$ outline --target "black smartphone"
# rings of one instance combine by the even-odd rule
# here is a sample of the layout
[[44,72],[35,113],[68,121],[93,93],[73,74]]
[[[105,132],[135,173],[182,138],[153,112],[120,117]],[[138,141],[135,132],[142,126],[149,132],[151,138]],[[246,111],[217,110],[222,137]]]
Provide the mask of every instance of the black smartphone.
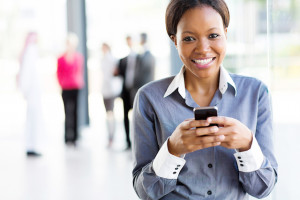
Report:
[[[211,106],[213,107],[200,107],[194,108],[194,112],[195,120],[205,120],[209,117],[216,116],[218,116],[218,108],[215,106]],[[218,124],[211,124],[208,126],[218,126]]]

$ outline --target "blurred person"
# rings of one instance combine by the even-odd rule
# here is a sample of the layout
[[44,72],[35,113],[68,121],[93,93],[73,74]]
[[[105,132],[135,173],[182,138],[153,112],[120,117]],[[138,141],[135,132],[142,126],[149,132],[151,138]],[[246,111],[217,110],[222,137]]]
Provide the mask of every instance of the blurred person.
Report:
[[17,79],[18,83],[17,84],[25,99],[27,104],[27,109],[25,129],[25,145],[27,156],[40,156],[39,149],[39,145],[41,135],[45,132],[44,122],[42,109],[41,96],[42,95],[41,84],[40,78],[38,74],[37,63],[39,56],[38,50],[37,43],[38,36],[36,32],[31,32],[27,35],[23,49],[20,56],[20,68]]
[[140,39],[141,51],[139,55],[137,57],[136,65],[134,73],[135,73],[134,78],[133,84],[133,88],[131,91],[131,101],[133,102],[138,89],[147,83],[154,80],[155,64],[155,59],[151,52],[150,51],[148,45],[148,36],[145,32],[140,34]]
[[57,76],[59,84],[62,90],[62,97],[64,105],[65,117],[65,143],[76,146],[76,142],[78,138],[78,97],[79,91],[84,85],[84,75],[83,77],[84,69],[84,60],[83,55],[76,50],[79,41],[77,35],[73,33],[69,33],[66,40],[66,49],[64,53],[58,58],[57,63]]
[[129,55],[121,59],[120,60],[117,68],[115,72],[115,75],[121,76],[123,79],[123,84],[122,88],[121,97],[123,101],[124,117],[124,123],[126,138],[126,145],[127,143],[126,150],[131,149],[130,129],[129,116],[128,117],[129,112],[132,108],[133,104],[133,98],[131,98],[132,89],[133,89],[135,71],[136,65],[137,53],[134,51],[132,38],[131,36],[127,36],[126,38],[126,42],[129,48]]
[[[223,61],[226,54],[227,32],[230,17],[228,8],[224,0],[171,0],[166,11],[166,28],[169,36],[176,46],[180,58],[184,65],[177,75],[153,82],[141,88],[136,95],[133,111],[133,183],[135,191],[141,199],[158,199],[171,200],[188,199],[192,200],[207,199],[225,200],[248,199],[250,195],[260,199],[269,195],[277,182],[278,165],[274,154],[272,112],[269,92],[267,86],[258,79],[230,73],[222,66]],[[193,111],[194,107],[218,106],[219,117],[210,117],[205,120],[195,120]]]
[[121,89],[121,85],[122,83],[120,78],[115,76],[113,76],[117,66],[117,62],[116,58],[112,55],[110,46],[106,43],[102,43],[102,56],[101,63],[102,79],[101,77],[102,82],[101,86],[102,88],[102,92],[104,104],[106,112],[106,121],[108,133],[108,147],[112,147],[115,131],[115,127],[114,106],[114,102],[116,97],[120,95]]

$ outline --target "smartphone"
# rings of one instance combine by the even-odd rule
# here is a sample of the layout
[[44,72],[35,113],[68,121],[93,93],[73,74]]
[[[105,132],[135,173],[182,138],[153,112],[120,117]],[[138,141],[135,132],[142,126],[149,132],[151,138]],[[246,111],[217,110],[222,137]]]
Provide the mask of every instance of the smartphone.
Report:
[[[209,117],[216,116],[218,116],[218,108],[215,106],[211,106],[213,107],[200,107],[194,108],[194,112],[195,120],[205,120]],[[218,126],[218,124],[211,124],[208,126]]]

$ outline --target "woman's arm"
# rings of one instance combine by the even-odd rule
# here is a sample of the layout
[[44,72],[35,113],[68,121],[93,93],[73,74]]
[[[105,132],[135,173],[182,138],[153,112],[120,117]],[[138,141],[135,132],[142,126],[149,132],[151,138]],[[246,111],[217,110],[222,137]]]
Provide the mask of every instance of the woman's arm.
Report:
[[273,144],[273,134],[272,109],[269,92],[266,86],[262,85],[260,89],[260,93],[258,101],[258,108],[257,125],[255,135],[255,137],[262,152],[264,156],[264,160],[261,166],[258,170],[251,172],[244,172],[240,171],[240,180],[246,192],[255,197],[260,198],[266,197],[270,194],[274,187],[277,181],[277,170],[278,166],[274,155]]
[[136,192],[138,196],[142,199],[159,199],[174,190],[176,186],[177,179],[168,179],[160,177],[156,175],[153,169],[153,161],[159,151],[159,148],[156,137],[154,121],[154,113],[151,106],[143,92],[139,91],[136,96],[134,104],[133,113],[133,123],[132,127],[133,139],[133,159],[134,163],[133,176],[133,185]]
[[235,119],[227,117],[212,117],[208,119],[212,123],[217,123],[220,127],[217,134],[224,135],[225,138],[221,145],[227,148],[239,150],[234,154],[239,170],[239,180],[246,192],[251,195],[258,198],[263,198],[270,194],[270,193],[274,187],[277,180],[277,163],[273,151],[273,145],[272,114],[270,99],[266,86],[262,85],[259,89],[259,93],[257,101],[257,119],[251,119],[256,121],[256,130],[254,134],[243,124],[239,121]]
[[[160,147],[156,139],[161,137],[160,123],[155,121],[157,117],[155,115],[153,105],[147,98],[142,89],[138,94],[134,104],[133,119],[133,136],[134,168],[133,172],[134,180],[134,188],[141,199],[158,199],[173,191],[176,188],[177,178],[185,163],[184,159],[179,157],[185,154],[201,149],[219,145],[220,145],[225,136],[215,136],[216,129],[212,127],[196,128],[195,127],[207,126],[208,124],[206,120],[201,120],[187,119],[180,123],[168,139],[164,143],[161,147]],[[160,118],[164,118],[162,115]]]

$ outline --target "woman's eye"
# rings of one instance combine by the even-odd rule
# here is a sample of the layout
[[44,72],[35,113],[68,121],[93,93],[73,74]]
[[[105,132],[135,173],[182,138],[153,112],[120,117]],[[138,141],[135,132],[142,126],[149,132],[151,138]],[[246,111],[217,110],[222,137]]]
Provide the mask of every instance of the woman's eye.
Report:
[[189,37],[186,37],[182,40],[188,42],[190,41],[192,41],[196,40],[192,37],[188,36]]
[[209,38],[216,38],[220,35],[216,34],[211,34],[210,33]]

